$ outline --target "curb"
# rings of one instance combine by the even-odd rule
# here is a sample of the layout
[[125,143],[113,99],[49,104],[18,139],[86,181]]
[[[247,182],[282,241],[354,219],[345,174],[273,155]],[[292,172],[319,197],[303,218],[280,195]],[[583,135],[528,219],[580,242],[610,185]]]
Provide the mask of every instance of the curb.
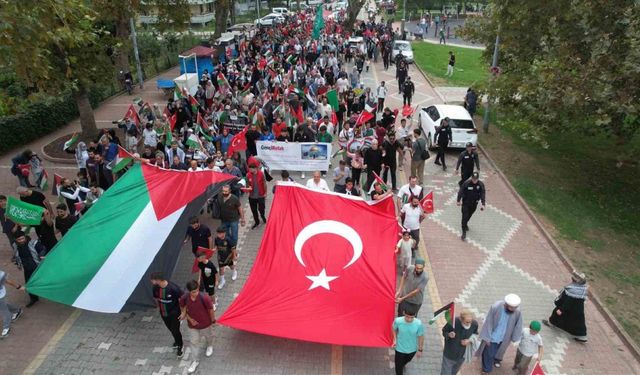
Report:
[[48,161],[62,164],[66,164],[73,165],[77,162],[73,159],[66,159],[53,157],[46,154],[44,149],[46,145],[42,146],[41,146],[39,155],[41,155],[43,159]]
[[[571,262],[551,235],[544,227],[525,201],[518,193],[504,174],[480,143],[478,143],[478,148],[506,185],[509,190],[535,225],[541,232],[548,243],[565,266],[570,273],[574,268]],[[624,345],[631,353],[636,360],[640,362],[640,348],[632,340],[621,325],[609,310],[595,294],[590,287],[588,294],[596,308],[613,328],[614,333],[619,337]]]

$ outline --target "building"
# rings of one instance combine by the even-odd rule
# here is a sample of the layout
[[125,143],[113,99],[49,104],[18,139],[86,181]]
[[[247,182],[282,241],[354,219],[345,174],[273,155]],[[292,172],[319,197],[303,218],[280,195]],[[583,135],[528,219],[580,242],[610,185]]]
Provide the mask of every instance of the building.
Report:
[[[214,20],[215,0],[188,0],[190,13],[191,14],[190,21],[191,24],[199,24],[204,25]],[[139,22],[143,24],[153,24],[157,22],[157,12],[153,6],[144,6],[139,17]]]

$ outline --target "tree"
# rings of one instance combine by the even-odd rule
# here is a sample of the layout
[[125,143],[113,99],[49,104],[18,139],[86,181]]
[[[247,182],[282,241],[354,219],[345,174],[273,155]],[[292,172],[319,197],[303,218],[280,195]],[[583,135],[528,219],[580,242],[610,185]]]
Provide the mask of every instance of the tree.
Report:
[[357,17],[361,9],[368,0],[353,0],[349,1],[346,13],[346,19],[343,25],[345,31],[349,32],[353,31],[353,28],[357,19]]
[[572,130],[590,134],[606,134],[617,138],[622,145],[639,134],[640,116],[640,3],[632,0],[616,0],[605,2],[586,0],[574,2],[569,7],[563,2],[548,1],[536,2],[518,0],[490,2],[484,17],[469,20],[463,30],[465,37],[487,46],[484,56],[488,64],[491,57],[496,34],[500,33],[500,73],[494,83],[486,87],[498,100],[502,107],[514,112],[531,124],[524,129],[526,134],[541,139],[551,133]]
[[215,21],[215,29],[213,38],[214,40],[220,37],[222,33],[226,30],[226,26],[230,8],[234,4],[229,0],[216,0]]
[[10,67],[29,86],[34,85],[41,91],[55,95],[68,91],[72,93],[78,109],[83,133],[91,135],[98,133],[92,109],[88,97],[88,88],[95,83],[104,82],[111,78],[112,64],[107,53],[113,40],[108,33],[95,27],[96,13],[85,5],[84,0],[42,0],[35,2],[0,0],[0,64]]
[[142,2],[139,0],[91,0],[92,7],[98,15],[100,21],[107,23],[113,29],[118,42],[114,48],[113,55],[117,69],[121,71],[128,71],[130,67],[131,38],[130,21],[131,18],[137,19],[138,15],[153,10],[158,19],[154,26],[157,31],[164,33],[170,30],[180,31],[184,30],[189,23],[190,17],[189,4],[187,0],[146,0]]

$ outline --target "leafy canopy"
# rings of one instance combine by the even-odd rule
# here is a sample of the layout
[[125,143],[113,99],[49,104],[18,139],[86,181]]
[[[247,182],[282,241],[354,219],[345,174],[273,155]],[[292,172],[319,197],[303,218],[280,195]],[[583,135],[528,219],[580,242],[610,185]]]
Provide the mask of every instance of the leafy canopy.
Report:
[[500,102],[502,106],[514,111],[531,125],[524,131],[541,138],[555,131],[575,130],[592,134],[606,134],[615,136],[623,143],[639,135],[640,87],[640,2],[632,0],[614,0],[610,1],[586,0],[561,1],[549,0],[535,1],[533,0],[491,1],[484,17],[468,20],[464,30],[465,37],[488,46],[483,56],[489,66],[497,33],[501,37],[499,65],[501,73],[488,88]]

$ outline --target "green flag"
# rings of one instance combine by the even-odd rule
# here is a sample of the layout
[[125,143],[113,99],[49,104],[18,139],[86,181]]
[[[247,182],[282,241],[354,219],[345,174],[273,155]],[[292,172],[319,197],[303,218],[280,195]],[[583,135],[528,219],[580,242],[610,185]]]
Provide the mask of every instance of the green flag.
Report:
[[319,39],[320,33],[320,32],[324,27],[325,26],[323,16],[322,4],[319,4],[316,10],[316,18],[315,18],[313,30],[312,34],[312,38],[316,40]]
[[10,196],[8,198],[5,216],[14,222],[19,224],[30,225],[37,225],[41,224],[44,208],[42,207],[27,203]]
[[338,105],[339,107],[338,101],[338,97],[337,93],[335,89],[331,89],[333,90],[329,90],[326,94],[328,101],[334,111],[338,111]]

